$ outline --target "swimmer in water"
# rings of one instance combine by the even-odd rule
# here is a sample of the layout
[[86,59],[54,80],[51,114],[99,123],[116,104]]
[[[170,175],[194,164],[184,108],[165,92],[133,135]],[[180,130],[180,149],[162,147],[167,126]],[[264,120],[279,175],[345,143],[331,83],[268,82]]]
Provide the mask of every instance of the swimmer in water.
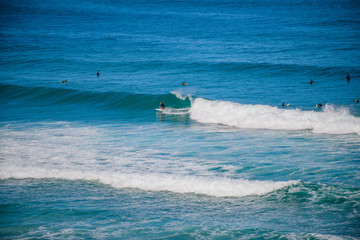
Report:
[[60,81],[60,83],[67,83],[69,81],[65,80],[64,81]]
[[357,103],[359,103],[359,98],[358,98],[354,101]]
[[315,81],[311,80],[310,80],[309,84],[313,85],[311,84]]
[[99,69],[97,72],[97,77],[101,76],[100,75]]
[[350,81],[350,77],[349,72],[346,77],[347,81]]

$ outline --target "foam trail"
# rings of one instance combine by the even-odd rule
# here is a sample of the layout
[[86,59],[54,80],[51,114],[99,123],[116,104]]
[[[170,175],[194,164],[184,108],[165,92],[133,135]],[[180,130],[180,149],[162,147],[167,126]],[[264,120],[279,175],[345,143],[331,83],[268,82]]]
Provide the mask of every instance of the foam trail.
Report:
[[0,169],[0,179],[8,179],[12,178],[19,179],[31,178],[36,179],[41,179],[52,178],[70,180],[79,180],[98,181],[116,188],[136,188],[147,191],[167,191],[179,193],[190,193],[201,194],[218,197],[239,197],[251,195],[261,195],[298,183],[298,181],[282,181],[278,182],[268,181],[253,181],[241,179],[217,178],[194,176],[185,176],[166,174],[146,174],[136,173],[126,174],[117,172],[113,172],[97,171],[99,172],[55,169],[49,169],[33,167],[21,168],[13,166]]
[[170,115],[187,115],[189,112],[190,108],[173,108],[167,107],[169,108],[165,108],[162,112],[162,113]]
[[360,118],[351,115],[346,108],[337,108],[326,105],[322,112],[312,111],[304,111],[297,109],[282,109],[275,107],[264,105],[248,105],[224,101],[214,101],[198,98],[194,100],[190,110],[190,116],[192,119],[202,123],[209,123],[222,124],[242,128],[265,129],[288,130],[311,130],[315,133],[338,134],[344,134],[355,133],[360,135]]

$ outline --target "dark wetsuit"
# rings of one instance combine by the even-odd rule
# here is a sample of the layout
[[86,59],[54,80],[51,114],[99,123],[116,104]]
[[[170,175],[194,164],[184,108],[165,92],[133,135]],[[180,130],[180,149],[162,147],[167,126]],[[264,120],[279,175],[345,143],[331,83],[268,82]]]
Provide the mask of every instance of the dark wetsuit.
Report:
[[160,103],[160,109],[164,109],[165,107],[166,106],[162,103]]

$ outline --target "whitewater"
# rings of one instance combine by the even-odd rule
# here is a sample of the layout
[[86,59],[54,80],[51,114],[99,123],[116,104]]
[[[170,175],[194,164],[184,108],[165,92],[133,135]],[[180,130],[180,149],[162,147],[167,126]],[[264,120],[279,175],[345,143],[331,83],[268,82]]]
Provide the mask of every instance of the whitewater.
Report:
[[53,178],[69,180],[76,180],[97,181],[101,183],[109,185],[116,188],[136,188],[147,191],[169,191],[177,193],[186,193],[203,194],[218,197],[239,197],[251,195],[262,195],[282,188],[297,183],[297,181],[282,182],[262,181],[253,181],[237,179],[219,179],[207,177],[183,176],[177,176],[173,174],[164,175],[154,174],[125,174],[114,172],[91,172],[70,170],[61,170],[38,168],[18,168],[11,167],[0,170],[0,179],[10,179],[8,178],[23,179],[29,178],[38,179],[42,179]]
[[212,101],[201,98],[197,98],[193,103],[190,112],[191,118],[202,123],[209,123],[220,124],[242,128],[266,129],[289,130],[310,130],[314,133],[339,134],[347,134],[354,133],[360,135],[360,118],[351,115],[348,109],[343,107],[336,107],[330,104],[325,105],[321,111],[305,111],[298,109],[286,109],[272,106],[260,105],[249,105],[224,101]]

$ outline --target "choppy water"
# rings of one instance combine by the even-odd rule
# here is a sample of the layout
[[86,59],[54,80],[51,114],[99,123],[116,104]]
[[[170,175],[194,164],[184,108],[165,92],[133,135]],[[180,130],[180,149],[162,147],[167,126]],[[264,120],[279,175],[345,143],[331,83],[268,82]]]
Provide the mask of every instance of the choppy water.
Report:
[[[360,18],[360,4],[356,1],[211,1],[53,1],[1,1],[0,20],[0,238],[5,239],[227,239],[360,239],[360,105],[354,101],[360,96]],[[161,100],[167,108],[162,113],[155,111]],[[315,108],[320,101],[324,108]]]

